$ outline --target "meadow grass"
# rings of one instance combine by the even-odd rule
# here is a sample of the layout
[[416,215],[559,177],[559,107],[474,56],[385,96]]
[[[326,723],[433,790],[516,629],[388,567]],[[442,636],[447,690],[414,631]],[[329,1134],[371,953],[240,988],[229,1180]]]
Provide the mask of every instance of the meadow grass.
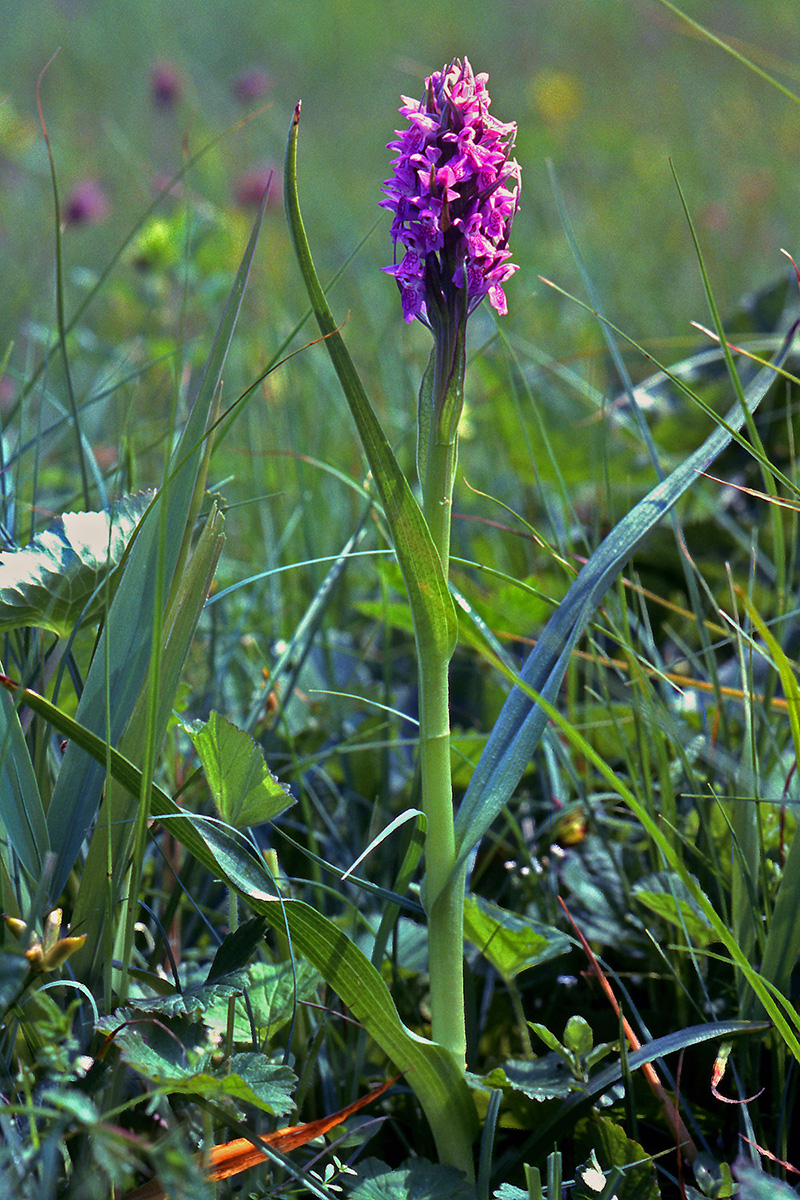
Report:
[[[168,33],[185,7],[138,4],[112,29],[98,7],[37,3],[10,27],[1,218],[9,247],[4,337],[1,611],[3,642],[0,886],[9,924],[0,962],[3,1021],[0,1193],[23,1197],[97,1196],[169,1194],[466,1197],[705,1195],[782,1196],[797,1177],[797,948],[797,599],[796,355],[783,338],[800,308],[797,281],[777,248],[792,249],[797,103],[662,7],[577,3],[528,23],[507,3],[488,27],[482,5],[428,6],[403,49],[391,24],[340,5],[274,10],[270,40],[246,6],[200,12],[178,41]],[[465,914],[467,1075],[433,1042],[419,856],[424,834],[417,756],[418,691],[411,617],[391,547],[392,512],[366,468],[340,385],[312,317],[280,205],[236,206],[232,183],[256,162],[279,164],[299,81],[305,98],[298,195],[327,301],[401,468],[413,476],[415,399],[427,351],[419,329],[404,327],[393,287],[377,269],[391,258],[376,204],[400,90],[414,95],[456,40],[495,84],[495,110],[515,115],[526,176],[507,320],[480,309],[471,320],[450,570],[460,634],[451,669],[452,772],[463,837],[486,824],[472,858]],[[586,627],[549,691],[545,626],[561,610],[560,651],[580,619],[573,581],[609,532],[671,471],[685,494],[665,519],[587,583]],[[61,205],[80,177],[103,178],[111,212],[53,230],[48,158],[33,115],[44,28],[63,48],[41,83]],[[792,5],[776,3],[736,32],[735,50],[791,86]],[[491,729],[521,729],[530,709],[538,726],[518,747],[508,795],[486,807],[501,768],[478,766]],[[741,398],[755,410],[705,474],[685,464]],[[401,1070],[391,1092],[341,1118],[322,1149],[320,1124],[287,1136],[274,1131],[336,1114]],[[263,58],[274,79],[248,109],[230,91],[241,71]],[[110,513],[88,545],[69,518],[41,540],[51,518],[78,510]],[[173,64],[179,93],[155,104],[151,67]],[[783,370],[759,406],[762,362],[779,358]],[[240,1171],[255,1138],[263,1161]]]

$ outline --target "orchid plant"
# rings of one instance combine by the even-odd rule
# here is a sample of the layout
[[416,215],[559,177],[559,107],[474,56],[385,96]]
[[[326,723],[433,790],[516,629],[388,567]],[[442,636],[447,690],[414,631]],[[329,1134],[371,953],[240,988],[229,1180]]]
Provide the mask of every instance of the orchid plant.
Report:
[[[515,790],[548,723],[552,719],[625,803],[728,953],[741,981],[742,1015],[765,1012],[795,1057],[800,1058],[800,1018],[786,999],[800,928],[796,897],[800,839],[777,893],[759,975],[684,863],[667,831],[558,712],[555,701],[573,651],[613,583],[640,543],[751,417],[787,355],[795,329],[790,330],[777,356],[742,389],[709,288],[708,294],[736,402],[703,444],[624,516],[582,567],[519,672],[461,599],[456,606],[449,580],[450,530],[464,392],[468,319],[485,297],[497,316],[508,310],[504,287],[516,269],[510,260],[509,240],[520,197],[521,171],[513,155],[516,126],[491,116],[487,80],[461,58],[429,76],[420,101],[404,98],[400,111],[407,124],[388,145],[396,154],[381,203],[392,215],[393,264],[384,268],[399,288],[403,319],[424,324],[434,340],[417,399],[417,489],[404,474],[375,414],[316,274],[300,211],[297,186],[298,104],[288,140],[284,190],[289,229],[313,311],[359,433],[402,578],[414,627],[420,701],[419,758],[423,810],[404,813],[424,835],[423,899],[429,950],[431,1039],[404,1025],[380,969],[384,936],[417,869],[419,841],[412,838],[387,903],[372,962],[336,922],[278,887],[267,863],[239,831],[254,821],[239,782],[256,780],[259,820],[271,820],[290,802],[251,742],[216,720],[186,728],[217,796],[221,821],[193,814],[153,782],[156,754],[165,732],[181,670],[222,548],[222,518],[214,505],[198,540],[190,537],[202,499],[217,411],[220,377],[254,255],[260,218],[251,236],[191,411],[156,496],[115,512],[101,539],[104,570],[119,570],[75,717],[9,677],[0,676],[0,792],[3,796],[0,865],[21,914],[48,908],[54,953],[43,968],[60,965],[62,952],[72,953],[77,976],[104,984],[106,1008],[128,995],[130,956],[148,821],[154,816],[232,895],[242,897],[260,919],[243,927],[248,954],[270,923],[315,967],[413,1090],[430,1125],[440,1160],[472,1178],[479,1116],[466,1066],[462,944],[472,908],[466,902],[470,857]],[[460,628],[509,682],[508,695],[457,808],[452,797],[448,675]],[[68,739],[47,808],[43,801],[15,704],[23,704]],[[535,1150],[547,1154],[561,1122],[574,1121],[577,1106],[606,1092],[626,1073],[661,1052],[653,1043],[628,1056],[562,1105],[538,1131]],[[88,611],[99,593],[96,552],[84,564],[67,520],[45,546],[65,547],[86,591],[72,587],[68,599]],[[9,1005],[42,973],[32,962],[50,943],[45,936],[12,959],[6,982]],[[79,936],[61,937],[57,901],[94,826],[72,917]],[[45,627],[66,633],[73,610],[48,573],[34,581],[47,598]],[[669,1038],[669,1050],[735,1032],[734,1022],[714,1021]],[[592,1048],[574,1025],[564,1038],[579,1075]],[[503,925],[502,909],[481,910],[481,945],[488,948]],[[481,1158],[485,1177],[500,1092],[489,1100]],[[213,986],[230,960],[230,947],[202,986]],[[127,897],[118,929],[109,896]],[[127,547],[111,562],[121,524]],[[16,917],[16,932],[30,936],[35,926]],[[785,693],[792,696],[792,671],[786,666]],[[17,589],[7,580],[9,610]],[[124,966],[115,979],[116,947]],[[105,786],[103,820],[95,819]]]
[[[475,75],[467,58],[455,61],[427,79],[422,101],[405,98],[400,112],[410,123],[388,147],[399,151],[381,204],[392,212],[391,240],[406,250],[401,262],[384,269],[398,281],[405,321],[417,319],[431,330],[434,342],[418,401],[417,469],[422,493],[422,512],[446,579],[448,572],[452,502],[458,451],[458,428],[463,406],[467,319],[486,296],[499,314],[508,311],[503,285],[516,269],[509,261],[508,239],[520,196],[520,167],[510,156],[517,125],[500,123],[489,112],[488,75]],[[433,1039],[449,1048],[461,1063],[465,1061],[463,978],[463,922],[464,866],[455,872],[455,844],[449,738],[448,665],[455,645],[436,646],[417,622],[415,627],[420,701],[420,755],[423,807],[427,820],[425,898],[428,921],[430,989]]]
[[[433,347],[420,386],[417,413],[417,469],[421,502],[398,464],[342,338],[316,273],[299,207],[297,177],[298,103],[287,146],[284,197],[296,255],[320,330],[356,424],[384,512],[413,619],[420,700],[419,753],[425,830],[425,868],[421,891],[427,918],[432,1042],[426,1042],[402,1025],[381,976],[344,934],[300,902],[283,903],[280,917],[299,951],[310,959],[407,1078],[428,1118],[441,1161],[474,1175],[472,1144],[479,1129],[476,1104],[466,1083],[463,972],[464,904],[470,858],[483,835],[509,801],[550,719],[606,774],[610,770],[553,707],[573,650],[612,584],[645,537],[740,430],[767,391],[791,344],[792,330],[774,361],[742,390],[709,290],[718,336],[723,344],[736,401],[727,416],[688,459],[663,479],[619,522],[580,570],[519,674],[476,620],[470,636],[513,685],[455,813],[451,786],[448,675],[460,619],[470,620],[469,606],[460,598],[458,619],[448,579],[451,516],[464,388],[468,318],[486,296],[498,316],[508,310],[504,286],[515,270],[507,244],[520,197],[521,172],[512,154],[516,126],[491,116],[486,74],[475,75],[466,57],[429,76],[421,101],[405,98],[399,111],[408,123],[388,146],[397,152],[381,204],[391,212],[395,261],[385,269],[399,287],[404,320],[423,322],[433,335]],[[736,943],[691,876],[684,869],[663,832],[631,794],[623,798],[703,910],[736,960]],[[774,1008],[767,989],[752,984],[767,1012]],[[397,876],[408,884],[406,862]]]

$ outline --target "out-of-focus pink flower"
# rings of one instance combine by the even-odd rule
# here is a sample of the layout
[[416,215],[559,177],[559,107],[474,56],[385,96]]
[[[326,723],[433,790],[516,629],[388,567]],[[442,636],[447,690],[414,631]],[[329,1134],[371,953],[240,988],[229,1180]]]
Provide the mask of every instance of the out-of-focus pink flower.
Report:
[[262,66],[252,66],[238,75],[232,86],[233,94],[242,105],[248,105],[260,99],[271,87],[271,78],[269,74]]
[[234,187],[234,198],[239,205],[245,208],[257,208],[261,203],[265,193],[269,189],[268,207],[274,206],[280,200],[280,189],[278,173],[270,166],[264,165],[246,172],[239,177]]
[[426,91],[420,102],[404,96],[400,112],[410,123],[388,147],[399,152],[393,162],[394,174],[384,185],[385,198],[379,203],[393,212],[391,239],[405,251],[401,261],[383,269],[397,280],[406,322],[416,318],[431,326],[459,321],[465,289],[467,314],[487,295],[498,314],[508,311],[502,285],[517,268],[509,260],[508,240],[519,201],[521,174],[518,163],[511,156],[517,124],[503,124],[489,114],[488,75],[474,75],[468,59],[456,60],[426,80]]
[[150,82],[151,94],[153,101],[158,107],[167,109],[175,106],[181,98],[183,89],[181,76],[175,64],[165,60],[156,63],[151,70]]
[[100,182],[93,178],[87,178],[78,182],[68,195],[62,207],[62,219],[65,225],[76,225],[97,223],[105,219],[111,211],[111,205],[106,191]]

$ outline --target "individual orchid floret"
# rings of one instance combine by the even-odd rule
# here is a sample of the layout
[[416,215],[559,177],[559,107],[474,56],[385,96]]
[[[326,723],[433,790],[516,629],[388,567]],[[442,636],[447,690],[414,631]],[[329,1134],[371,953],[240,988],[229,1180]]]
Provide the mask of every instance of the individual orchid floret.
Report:
[[486,74],[474,75],[468,59],[456,60],[426,80],[426,92],[420,102],[404,97],[400,112],[410,123],[387,147],[399,151],[393,162],[394,174],[382,187],[386,197],[379,203],[393,213],[391,234],[395,249],[395,264],[383,269],[397,280],[406,322],[417,318],[434,329],[443,323],[461,320],[465,297],[467,315],[488,295],[490,303],[500,315],[508,311],[503,285],[518,267],[509,262],[508,240],[519,201],[521,178],[519,165],[511,156],[517,124],[503,124],[491,116]]

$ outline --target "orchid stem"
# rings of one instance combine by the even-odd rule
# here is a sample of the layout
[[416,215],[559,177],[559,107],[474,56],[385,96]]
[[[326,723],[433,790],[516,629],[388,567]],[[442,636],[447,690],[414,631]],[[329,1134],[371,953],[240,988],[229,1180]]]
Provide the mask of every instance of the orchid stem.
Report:
[[[449,656],[417,644],[420,703],[420,748],[423,806],[428,822],[425,855],[425,900],[427,912],[432,1039],[450,1050],[463,1070],[466,1065],[466,1044],[463,969],[463,921],[465,868],[454,873],[456,858],[450,753],[449,701]],[[447,330],[437,341],[434,351],[434,372],[428,424],[429,436],[423,481],[423,512],[447,578],[449,563],[452,500],[457,454],[457,430],[463,380],[463,337],[452,339]],[[460,392],[454,398],[452,387]]]

